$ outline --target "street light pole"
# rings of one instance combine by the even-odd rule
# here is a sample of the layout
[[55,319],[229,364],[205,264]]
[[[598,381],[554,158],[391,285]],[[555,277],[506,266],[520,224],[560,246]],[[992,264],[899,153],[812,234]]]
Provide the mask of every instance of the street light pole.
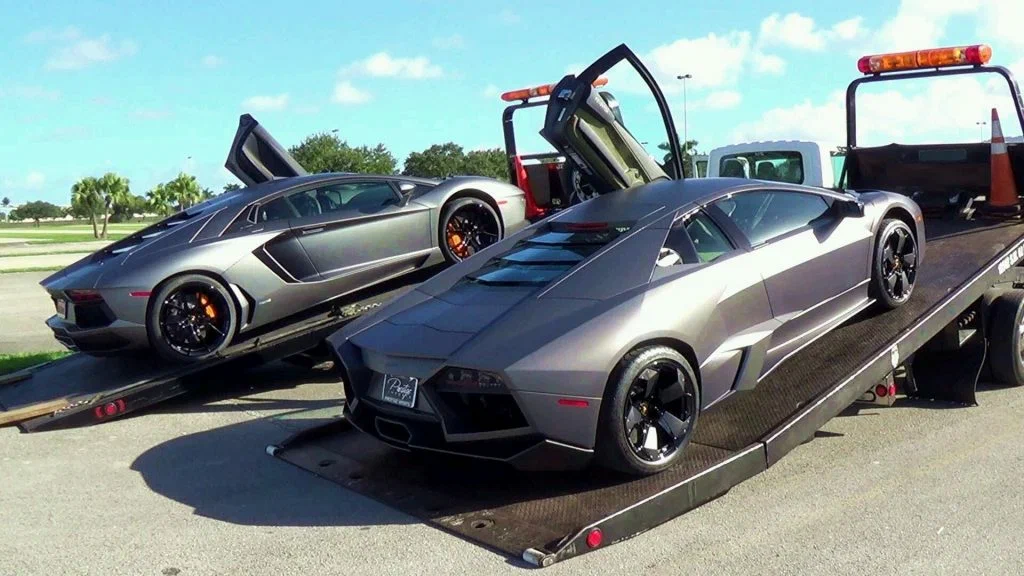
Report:
[[684,123],[684,140],[681,147],[682,159],[684,166],[684,174],[685,172],[685,165],[687,154],[688,133],[687,110],[686,80],[692,78],[692,74],[688,73],[687,74],[679,75],[676,78],[683,81],[683,101]]
[[979,126],[979,137],[981,141],[984,141],[984,126],[987,125],[987,121],[977,121],[975,124]]

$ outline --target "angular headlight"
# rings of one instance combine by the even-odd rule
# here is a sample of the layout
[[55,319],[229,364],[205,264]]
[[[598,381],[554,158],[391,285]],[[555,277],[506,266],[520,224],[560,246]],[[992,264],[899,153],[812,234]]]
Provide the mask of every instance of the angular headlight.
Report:
[[442,392],[487,393],[507,393],[507,388],[500,376],[489,372],[455,367],[450,367],[442,370],[434,386],[437,391]]

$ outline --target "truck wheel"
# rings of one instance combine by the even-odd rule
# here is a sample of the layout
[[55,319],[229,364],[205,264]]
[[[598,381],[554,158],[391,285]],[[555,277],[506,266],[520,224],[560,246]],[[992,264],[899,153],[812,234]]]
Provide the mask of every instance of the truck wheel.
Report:
[[595,455],[598,463],[604,467],[636,476],[648,475],[662,471],[675,463],[692,436],[699,414],[700,394],[695,373],[688,360],[675,350],[665,346],[648,346],[634,351],[624,357],[618,366],[605,393],[599,420]]
[[873,262],[871,285],[871,294],[883,309],[895,309],[909,300],[916,281],[917,267],[917,248],[913,233],[905,223],[897,219],[887,219],[882,222],[876,241]]
[[1010,290],[1000,295],[991,303],[988,315],[990,320],[989,332],[990,350],[989,364],[993,376],[997,382],[1005,385],[1016,386],[1024,385],[1024,340],[1021,333],[1024,328],[1024,290]]

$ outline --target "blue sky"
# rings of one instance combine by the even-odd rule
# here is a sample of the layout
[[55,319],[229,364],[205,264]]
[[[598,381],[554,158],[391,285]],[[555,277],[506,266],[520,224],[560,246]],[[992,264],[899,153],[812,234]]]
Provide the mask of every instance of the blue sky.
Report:
[[[778,138],[843,139],[841,91],[856,74],[856,58],[863,53],[984,41],[993,45],[993,61],[1024,72],[1024,39],[1018,35],[1024,4],[1016,0],[922,0],[843,2],[761,1],[675,2],[440,2],[177,2],[173,3],[50,1],[45,8],[4,0],[0,32],[0,133],[0,194],[18,203],[38,198],[66,204],[70,186],[78,177],[113,170],[130,177],[133,191],[140,194],[183,169],[197,175],[203,185],[217,188],[234,179],[221,168],[240,113],[251,112],[286,146],[311,133],[334,129],[351,144],[386,143],[401,161],[408,152],[450,139],[468,148],[502,146],[498,92],[555,80],[623,41],[635,49],[662,82],[680,125],[682,100],[675,74],[689,72],[687,133],[705,148],[742,140]],[[1007,133],[1012,110],[1001,96],[1007,91],[982,78],[934,85],[889,86],[865,97],[864,114],[877,121],[863,136],[874,142],[976,138],[991,105],[999,106]],[[527,125],[520,131],[530,135],[540,127]],[[528,145],[540,146],[538,139],[524,136]]]

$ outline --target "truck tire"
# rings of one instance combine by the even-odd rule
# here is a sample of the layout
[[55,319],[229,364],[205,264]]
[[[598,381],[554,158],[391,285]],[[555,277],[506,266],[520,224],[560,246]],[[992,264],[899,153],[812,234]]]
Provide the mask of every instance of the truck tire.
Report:
[[1024,353],[1021,330],[1024,329],[1024,290],[1009,290],[995,298],[988,311],[989,325],[989,364],[992,375],[998,383],[1011,386],[1024,386]]
[[651,475],[668,468],[678,461],[695,430],[700,408],[700,393],[696,375],[689,361],[677,351],[666,346],[653,345],[636,349],[625,356],[616,368],[605,392],[600,414],[595,449],[596,462],[605,468],[635,476]]

